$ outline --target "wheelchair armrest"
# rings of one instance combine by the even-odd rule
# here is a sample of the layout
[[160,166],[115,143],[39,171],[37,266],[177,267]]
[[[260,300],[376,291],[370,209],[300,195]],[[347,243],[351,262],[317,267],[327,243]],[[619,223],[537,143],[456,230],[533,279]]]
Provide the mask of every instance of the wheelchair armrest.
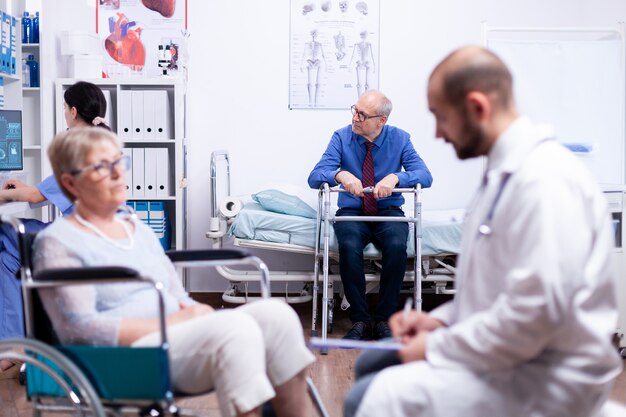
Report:
[[197,250],[167,251],[166,254],[174,264],[184,267],[198,267],[202,266],[223,267],[233,265],[246,264],[254,266],[260,273],[261,292],[264,299],[270,297],[270,285],[269,270],[262,260],[246,251],[237,249],[209,249],[207,250]]
[[36,281],[90,281],[108,279],[120,279],[141,278],[138,272],[133,269],[125,267],[81,267],[79,268],[68,268],[48,269],[37,273],[32,277]]
[[241,260],[251,256],[251,254],[243,250],[231,249],[210,249],[206,250],[190,250],[168,251],[165,253],[173,263],[183,262],[206,261],[222,261]]

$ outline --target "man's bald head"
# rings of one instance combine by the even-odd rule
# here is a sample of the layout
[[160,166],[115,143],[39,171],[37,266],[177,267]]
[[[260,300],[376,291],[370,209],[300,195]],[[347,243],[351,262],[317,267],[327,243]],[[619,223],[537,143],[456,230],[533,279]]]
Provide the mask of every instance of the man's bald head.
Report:
[[500,58],[490,51],[480,47],[470,46],[458,49],[446,57],[433,71],[430,77],[430,88],[441,89],[442,96],[452,105],[457,108],[462,106],[468,93],[472,91],[479,91],[489,96],[494,106],[499,110],[509,110],[513,108],[512,75]]

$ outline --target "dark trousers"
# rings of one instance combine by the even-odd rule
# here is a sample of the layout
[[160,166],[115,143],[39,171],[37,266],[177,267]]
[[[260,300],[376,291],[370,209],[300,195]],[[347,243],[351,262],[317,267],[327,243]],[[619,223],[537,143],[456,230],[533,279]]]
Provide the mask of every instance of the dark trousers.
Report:
[[[386,320],[397,310],[399,301],[399,294],[406,270],[408,226],[407,222],[366,222],[348,221],[348,222],[334,222],[334,228],[338,243],[339,249],[341,279],[347,300],[350,304],[349,313],[352,322],[361,321],[367,322],[371,320],[366,301],[365,290],[366,286],[363,261],[363,250],[369,243],[373,243],[382,253],[382,269],[380,280],[379,300],[376,306],[373,318],[376,322]],[[398,208],[379,209],[378,216],[404,217],[402,210]],[[336,216],[358,216],[363,214],[360,209],[344,209],[337,210]]]
[[[19,252],[17,240],[17,236],[13,228],[7,224],[0,224],[0,340],[11,337],[22,337],[24,334],[24,326],[21,287],[21,281],[15,276],[20,268]],[[35,219],[19,219],[24,223],[27,232],[37,232],[42,229],[47,225]]]
[[[377,374],[384,369],[391,366],[400,365],[401,363],[395,351],[369,350],[364,350],[357,359],[354,366],[355,376],[355,381],[352,387],[344,399],[344,417],[354,417],[363,398],[369,386]],[[392,341],[392,339],[385,339],[385,341]]]

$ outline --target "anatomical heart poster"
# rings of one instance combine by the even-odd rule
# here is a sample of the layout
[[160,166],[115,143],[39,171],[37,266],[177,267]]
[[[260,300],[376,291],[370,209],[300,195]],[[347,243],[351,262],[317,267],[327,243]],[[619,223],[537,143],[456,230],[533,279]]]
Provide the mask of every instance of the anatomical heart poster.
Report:
[[103,49],[103,76],[108,78],[131,77],[149,77],[161,75],[177,76],[181,68],[181,53],[186,33],[186,16],[187,0],[98,0],[97,17],[97,30]]

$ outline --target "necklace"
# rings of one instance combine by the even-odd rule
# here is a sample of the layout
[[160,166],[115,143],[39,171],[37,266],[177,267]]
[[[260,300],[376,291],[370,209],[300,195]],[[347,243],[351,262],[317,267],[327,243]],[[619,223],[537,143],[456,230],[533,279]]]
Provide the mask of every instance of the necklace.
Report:
[[121,224],[127,236],[129,241],[127,245],[122,244],[115,240],[110,238],[104,234],[101,230],[78,214],[76,210],[74,214],[76,220],[82,225],[93,231],[96,235],[112,245],[124,250],[131,250],[134,246],[134,239],[129,228],[125,223],[125,222],[117,217],[114,217],[114,220]]

